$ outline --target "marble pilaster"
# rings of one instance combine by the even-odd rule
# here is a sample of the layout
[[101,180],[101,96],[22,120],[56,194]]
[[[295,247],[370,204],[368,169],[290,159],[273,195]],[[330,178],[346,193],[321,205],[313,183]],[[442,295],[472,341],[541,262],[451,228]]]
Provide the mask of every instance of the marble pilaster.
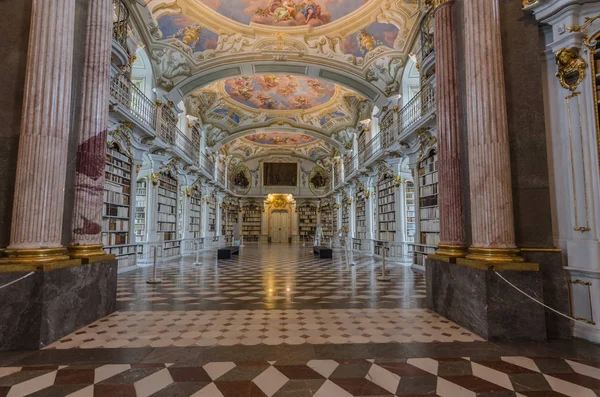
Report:
[[460,162],[461,158],[458,121],[459,117],[458,100],[458,83],[456,55],[456,45],[453,9],[454,0],[437,3],[434,11],[435,25],[434,43],[437,69],[436,78],[437,124],[438,137],[439,173],[440,237],[439,248],[435,254],[451,258],[462,257],[466,256],[466,239],[464,227],[464,209],[462,197]]
[[33,0],[22,118],[19,143],[10,244],[6,252],[8,257],[2,262],[31,264],[67,260],[61,241],[67,154],[70,119],[73,52],[74,44],[75,0]]
[[[467,116],[472,234],[472,244],[467,259],[506,262],[523,260],[518,254],[515,243],[514,222],[507,120],[506,98],[502,50],[500,17],[498,0],[464,0],[465,52],[466,74],[470,81],[467,90]],[[440,180],[445,178],[440,174]]]
[[83,85],[81,104],[81,114],[75,182],[75,196],[73,212],[72,241],[69,250],[73,258],[85,258],[104,254],[102,247],[102,220],[104,177],[104,168],[106,152],[109,96],[110,65],[112,38],[111,34],[112,24],[112,3],[106,0],[90,0],[88,11],[86,51],[85,55]]

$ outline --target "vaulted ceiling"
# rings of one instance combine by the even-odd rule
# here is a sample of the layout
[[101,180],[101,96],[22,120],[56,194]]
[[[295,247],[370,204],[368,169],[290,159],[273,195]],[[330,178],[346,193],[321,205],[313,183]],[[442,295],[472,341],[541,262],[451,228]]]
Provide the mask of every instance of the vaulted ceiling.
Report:
[[399,93],[399,83],[420,15],[415,0],[146,0],[135,2],[132,12],[140,23],[134,33],[136,45],[147,50],[152,62],[156,84],[175,104],[184,99],[187,112],[209,127],[209,146],[245,157],[256,156],[266,151],[295,152],[300,156],[314,160],[351,147],[351,133],[361,119],[370,117],[373,107],[386,105],[390,97]]

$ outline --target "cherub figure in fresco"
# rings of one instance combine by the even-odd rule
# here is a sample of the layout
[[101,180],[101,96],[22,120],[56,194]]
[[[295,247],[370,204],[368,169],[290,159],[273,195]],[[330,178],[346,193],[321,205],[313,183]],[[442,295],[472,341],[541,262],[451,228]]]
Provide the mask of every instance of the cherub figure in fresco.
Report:
[[271,89],[277,87],[279,84],[279,78],[275,75],[265,75],[264,78],[265,84],[267,88]]
[[254,92],[254,89],[250,86],[250,82],[248,79],[244,78],[238,78],[234,80],[235,91],[236,90],[238,94],[242,96],[245,100],[249,100]]
[[308,99],[306,97],[302,96],[299,96],[295,98],[295,107],[299,109],[306,108],[309,103]]
[[317,80],[313,79],[309,79],[308,78],[307,83],[311,88],[313,90],[317,93],[321,94],[322,97],[323,93],[323,87],[321,83]]
[[167,38],[175,38],[179,40],[193,49],[197,48],[201,41],[202,35],[202,26],[196,24],[187,26],[180,29],[174,34]]
[[321,16],[322,9],[320,5],[316,4],[316,2],[312,0],[303,0],[301,4],[302,8],[300,12],[304,15],[307,23],[308,23],[313,19],[319,20]]
[[256,96],[258,97],[257,98],[260,102],[262,108],[271,109],[273,108],[275,103],[271,96],[264,94],[260,94]]
[[292,20],[296,17],[296,6],[294,1],[290,0],[287,0],[283,2],[281,7],[276,8],[274,14],[275,22],[279,22],[283,21]]
[[357,37],[359,42],[361,53],[364,55],[370,51],[374,50],[376,47],[384,45],[382,41],[376,37],[371,35],[366,29],[362,29],[358,31]]

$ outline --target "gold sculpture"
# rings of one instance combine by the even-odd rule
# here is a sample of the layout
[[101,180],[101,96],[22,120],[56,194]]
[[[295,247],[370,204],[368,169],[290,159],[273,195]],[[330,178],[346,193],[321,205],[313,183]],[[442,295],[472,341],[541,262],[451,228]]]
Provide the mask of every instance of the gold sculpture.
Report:
[[580,57],[576,48],[563,48],[556,53],[556,62],[558,69],[556,76],[563,87],[572,91],[575,91],[578,86],[586,77],[586,70],[587,64],[584,59]]

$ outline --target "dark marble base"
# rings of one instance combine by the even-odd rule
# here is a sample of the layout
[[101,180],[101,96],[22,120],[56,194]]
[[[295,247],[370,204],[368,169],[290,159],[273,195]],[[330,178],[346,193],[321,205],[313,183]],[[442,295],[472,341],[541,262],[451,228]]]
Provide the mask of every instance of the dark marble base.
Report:
[[[31,349],[39,349],[78,329],[111,313],[116,311],[117,261],[109,261],[45,272],[38,272],[18,282],[0,290],[0,350]],[[4,285],[23,276],[28,273],[1,273],[0,278],[0,285]]]
[[[492,271],[432,260],[427,260],[426,270],[427,302],[428,307],[462,326],[491,341],[546,341],[547,335],[544,308],[526,297],[508,285]],[[527,271],[501,271],[501,275],[536,299],[543,300],[543,284],[541,272]]]
[[[545,304],[567,315],[571,312],[568,281],[567,273],[564,269],[562,263],[562,254],[558,252],[522,251],[523,257],[529,262],[539,263],[543,282],[543,295]],[[545,310],[546,322],[546,327],[549,338],[572,338],[571,321],[547,309]]]

